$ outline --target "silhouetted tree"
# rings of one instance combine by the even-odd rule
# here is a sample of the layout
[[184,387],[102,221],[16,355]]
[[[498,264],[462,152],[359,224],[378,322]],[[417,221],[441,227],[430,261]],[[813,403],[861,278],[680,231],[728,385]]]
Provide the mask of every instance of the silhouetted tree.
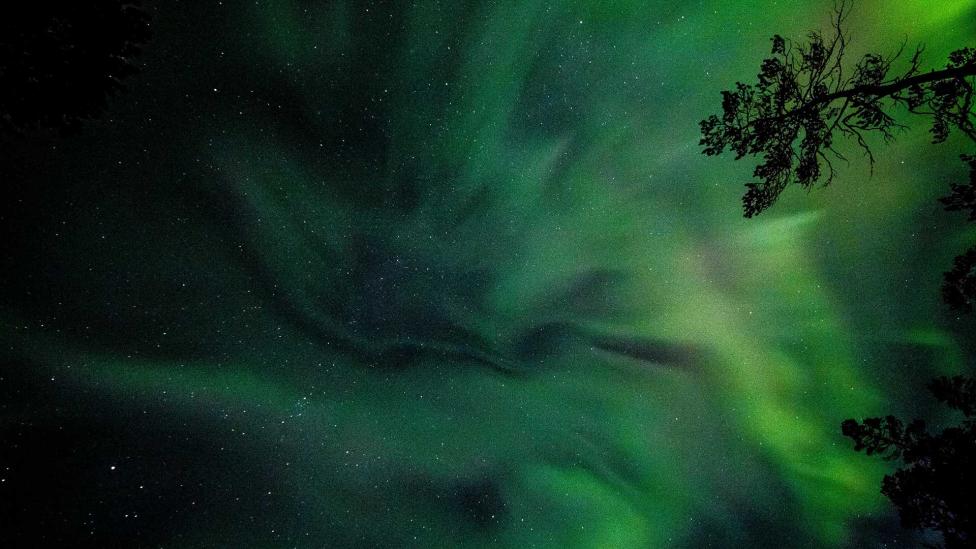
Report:
[[[712,115],[701,122],[703,153],[710,156],[732,150],[737,160],[749,156],[762,156],[743,197],[744,215],[751,218],[769,208],[791,183],[807,189],[832,182],[835,174],[833,160],[847,160],[837,148],[835,138],[850,140],[866,155],[873,170],[875,159],[866,137],[872,134],[889,143],[902,127],[892,113],[897,109],[931,118],[933,143],[942,143],[956,130],[976,144],[976,114],[973,110],[976,73],[976,48],[962,48],[951,53],[945,68],[921,72],[921,48],[915,50],[900,73],[892,69],[904,53],[904,47],[891,55],[865,54],[850,67],[844,57],[849,39],[842,28],[850,12],[848,3],[841,3],[835,10],[830,37],[814,31],[802,45],[777,35],[772,38],[772,55],[761,63],[757,84],[736,83],[735,89],[722,92],[722,116]],[[965,414],[962,425],[945,429],[939,436],[927,433],[924,422],[916,420],[906,426],[895,416],[843,421],[842,433],[855,441],[855,450],[903,461],[905,467],[884,478],[881,491],[897,506],[904,527],[941,531],[948,549],[976,546],[973,527],[976,508],[976,379],[960,377],[936,379],[928,386],[938,399]],[[971,311],[976,301],[976,245],[957,257],[952,270],[944,274],[943,299],[956,310]],[[940,200],[947,210],[968,212],[969,221],[976,221],[976,155],[961,156],[970,169],[970,183],[952,185],[949,195]]]
[[905,466],[883,479],[882,491],[898,509],[902,526],[914,529],[931,529],[941,532],[947,549],[973,547],[976,542],[976,422],[976,379],[961,376],[937,378],[928,386],[937,399],[963,413],[964,419],[960,425],[945,429],[938,436],[928,433],[923,420],[915,420],[906,426],[896,417],[869,418],[860,422],[850,419],[842,423],[842,433],[855,441],[855,451],[864,450],[868,455],[877,454],[888,460],[900,460]]
[[16,9],[6,9],[0,19],[0,133],[18,133],[39,127],[61,130],[74,128],[81,120],[95,117],[105,109],[107,99],[121,88],[121,79],[136,71],[132,59],[149,38],[148,16],[136,3],[117,0],[36,0],[16,3]]
[[[976,143],[976,114],[973,110],[976,69],[976,48],[962,48],[951,53],[945,68],[922,73],[920,69],[921,48],[915,50],[900,73],[892,68],[903,55],[904,47],[889,57],[869,52],[849,67],[844,56],[849,39],[842,27],[850,11],[844,2],[835,11],[831,36],[811,32],[806,43],[796,43],[777,35],[772,38],[772,56],[762,61],[757,84],[736,83],[735,89],[722,92],[722,116],[712,115],[701,122],[703,153],[710,156],[731,150],[738,160],[746,156],[762,156],[762,161],[754,170],[755,181],[747,183],[743,201],[745,217],[751,217],[769,208],[788,185],[795,184],[808,189],[819,183],[827,186],[836,174],[832,160],[847,160],[836,147],[838,137],[854,142],[867,157],[873,169],[875,159],[866,137],[873,133],[889,143],[901,126],[892,114],[898,107],[917,115],[931,116],[933,143],[943,143],[954,129]],[[976,293],[976,246],[956,259],[954,268],[945,274],[944,298],[952,307],[971,311]],[[948,210],[969,210],[971,221],[976,219],[976,161],[973,156],[963,156],[971,171],[970,184],[952,186],[951,194],[941,200]]]
[[[976,245],[955,258],[953,268],[945,274],[945,281],[942,289],[943,297],[946,303],[958,310],[969,312],[973,310],[974,298],[976,294]],[[969,222],[976,221],[976,156],[963,155],[961,159],[969,165],[970,171],[969,184],[952,184],[950,195],[940,199],[948,211],[968,211],[968,218]]]

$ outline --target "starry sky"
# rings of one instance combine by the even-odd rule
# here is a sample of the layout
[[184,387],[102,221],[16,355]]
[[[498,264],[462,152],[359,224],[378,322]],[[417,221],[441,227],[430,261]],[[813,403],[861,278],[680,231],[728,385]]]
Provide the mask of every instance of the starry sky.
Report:
[[[874,174],[856,153],[828,190],[787,192],[775,207],[754,220],[741,218],[740,197],[753,164],[700,155],[697,121],[721,108],[720,90],[753,78],[774,34],[800,38],[829,22],[829,8],[819,1],[435,1],[176,0],[149,4],[155,36],[104,117],[65,138],[20,140],[0,155],[3,182],[0,331],[0,536],[8,546],[177,547],[880,547],[912,547],[919,539],[901,530],[878,485],[890,465],[853,452],[838,430],[842,419],[890,413],[940,419],[938,406],[920,395],[930,376],[968,371],[974,320],[951,315],[938,299],[941,274],[976,235],[935,201],[952,183],[965,181],[961,140],[930,147],[923,120],[878,152]],[[925,66],[937,66],[976,35],[974,0],[862,0],[849,19],[854,53],[925,43]]]

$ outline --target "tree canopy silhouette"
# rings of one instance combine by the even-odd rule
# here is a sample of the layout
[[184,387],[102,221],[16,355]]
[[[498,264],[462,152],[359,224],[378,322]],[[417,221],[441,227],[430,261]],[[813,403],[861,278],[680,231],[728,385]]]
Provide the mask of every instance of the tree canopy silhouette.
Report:
[[121,88],[121,80],[137,70],[132,60],[149,38],[148,16],[136,2],[115,0],[56,0],[19,3],[16,10],[8,10],[0,20],[0,133],[18,133],[37,128],[62,130],[75,128],[81,120],[97,117],[104,109],[108,98]]
[[[868,52],[850,66],[845,56],[849,38],[842,27],[850,13],[849,5],[843,2],[835,10],[830,35],[812,31],[805,43],[797,43],[777,35],[772,38],[771,57],[762,61],[757,84],[736,83],[735,88],[722,92],[722,115],[712,115],[701,122],[703,153],[710,156],[732,151],[737,160],[749,156],[762,156],[754,172],[754,181],[747,183],[743,201],[745,217],[753,217],[770,207],[791,183],[809,189],[818,184],[828,185],[835,176],[834,160],[847,160],[837,146],[840,140],[852,141],[867,157],[873,169],[875,161],[868,135],[880,136],[886,143],[894,139],[896,131],[905,127],[894,118],[897,109],[930,118],[933,143],[942,143],[956,130],[976,144],[976,114],[973,109],[976,72],[976,48],[964,47],[951,53],[944,68],[922,72],[921,63],[922,48],[916,49],[899,72],[893,67],[905,56],[904,46],[890,56]],[[947,303],[958,309],[970,312],[976,299],[976,246],[956,258],[954,268],[946,274],[942,293]],[[976,156],[962,155],[970,170],[970,183],[954,185],[942,201],[948,210],[968,211],[970,221],[976,221]]]
[[[840,139],[850,141],[866,155],[873,170],[875,158],[868,139],[872,134],[889,143],[904,126],[894,117],[897,110],[930,118],[933,143],[942,143],[955,131],[976,145],[976,114],[973,109],[976,78],[976,49],[965,47],[951,53],[944,68],[922,72],[920,47],[907,58],[900,72],[893,69],[905,53],[904,46],[889,57],[869,52],[850,65],[845,57],[849,39],[843,28],[851,9],[846,2],[835,8],[830,36],[813,31],[805,43],[797,43],[777,35],[772,38],[771,57],[762,61],[757,84],[736,83],[734,89],[722,92],[722,115],[712,115],[701,122],[703,153],[710,156],[732,151],[738,160],[750,155],[762,157],[743,196],[744,215],[750,218],[768,209],[790,184],[809,189],[818,184],[828,185],[835,176],[834,160],[847,160],[837,146]],[[938,399],[964,414],[964,422],[937,435],[927,433],[924,421],[916,420],[907,425],[894,416],[843,421],[842,433],[855,441],[855,450],[903,461],[904,467],[883,479],[882,491],[898,509],[903,527],[941,531],[947,548],[970,547],[976,542],[976,467],[976,379],[959,376],[934,380],[928,387]],[[976,302],[976,246],[956,257],[953,268],[946,273],[942,292],[945,303],[962,312],[971,312]],[[953,184],[948,195],[940,199],[946,210],[967,212],[969,221],[976,221],[976,154],[960,156],[971,171],[968,184]]]
[[882,493],[888,497],[899,511],[901,523],[906,528],[936,530],[942,534],[947,549],[971,547],[976,538],[976,448],[976,379],[969,377],[938,377],[928,386],[936,398],[962,413],[965,418],[960,425],[947,428],[937,435],[928,433],[924,421],[917,419],[907,425],[893,416],[866,419],[861,422],[851,419],[842,423],[842,433],[855,441],[855,451],[864,450],[868,455],[877,454],[888,460],[901,460],[905,467],[883,478]]

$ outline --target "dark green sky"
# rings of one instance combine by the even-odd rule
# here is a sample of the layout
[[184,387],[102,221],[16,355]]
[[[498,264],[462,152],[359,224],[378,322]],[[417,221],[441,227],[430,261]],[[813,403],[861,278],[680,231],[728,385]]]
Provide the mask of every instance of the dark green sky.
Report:
[[[433,546],[592,547],[857,547],[910,545],[878,490],[885,465],[853,452],[838,430],[841,419],[880,414],[937,414],[919,395],[931,375],[965,371],[973,321],[951,317],[939,300],[941,273],[974,236],[934,200],[965,177],[961,141],[930,148],[922,120],[892,145],[878,149],[875,173],[856,155],[826,191],[792,192],[757,220],[742,220],[738,204],[752,164],[700,155],[697,121],[720,108],[720,90],[753,77],[774,33],[797,37],[828,22],[828,7],[813,1],[344,2],[206,0],[153,4],[154,40],[108,114],[73,137],[16,142],[0,158],[5,190],[0,395],[0,517],[17,545],[213,547]],[[855,52],[925,42],[925,65],[940,66],[949,50],[973,43],[976,4],[971,0],[858,2],[850,23]]]

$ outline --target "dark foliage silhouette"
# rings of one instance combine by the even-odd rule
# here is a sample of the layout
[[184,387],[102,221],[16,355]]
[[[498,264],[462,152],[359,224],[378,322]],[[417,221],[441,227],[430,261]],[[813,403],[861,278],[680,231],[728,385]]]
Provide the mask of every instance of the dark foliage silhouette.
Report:
[[915,529],[932,529],[942,533],[946,549],[970,547],[976,542],[974,527],[976,523],[976,436],[976,379],[960,376],[940,377],[930,383],[929,388],[940,401],[963,413],[964,419],[960,425],[947,428],[937,435],[930,434],[922,420],[915,420],[907,425],[895,417],[869,418],[860,422],[850,419],[842,423],[842,433],[854,441],[856,451],[864,450],[867,455],[877,454],[888,460],[900,460],[905,466],[882,480],[882,491],[898,509],[903,527]]
[[[863,152],[873,170],[875,158],[868,141],[875,135],[887,144],[903,126],[894,118],[897,111],[930,117],[933,144],[945,142],[954,131],[976,144],[976,114],[973,109],[976,80],[976,49],[966,47],[952,52],[944,68],[922,72],[920,47],[907,57],[903,47],[890,56],[868,53],[850,65],[844,57],[849,39],[843,28],[851,9],[847,2],[836,6],[830,36],[814,31],[803,44],[777,36],[772,37],[772,56],[762,61],[757,84],[736,83],[735,88],[722,93],[722,116],[712,115],[701,122],[703,153],[710,156],[732,151],[737,161],[747,156],[762,157],[743,196],[744,215],[751,218],[769,208],[790,184],[806,189],[831,183],[835,175],[834,160],[847,161],[838,146],[844,139]],[[976,486],[976,380],[960,376],[936,379],[928,387],[937,398],[965,415],[963,423],[934,435],[927,432],[924,421],[916,420],[906,425],[895,416],[843,421],[842,433],[855,441],[855,450],[902,462],[905,466],[882,480],[882,491],[898,509],[902,525],[914,529],[932,529],[942,533],[946,548],[971,547],[976,541],[973,534]],[[963,312],[972,311],[976,297],[976,245],[956,258],[952,270],[944,274],[943,301]],[[970,221],[976,221],[976,155],[961,155],[970,170],[969,184],[955,184],[941,201],[946,210],[966,212]],[[900,73],[893,68],[901,61]]]
[[38,128],[56,129],[60,131],[73,129],[83,120],[96,117],[104,110],[107,100],[121,88],[121,80],[137,70],[132,60],[149,38],[148,15],[135,3],[116,0],[63,0],[17,3],[17,10],[8,9],[0,19],[0,132],[16,134]]
[[[712,115],[701,122],[703,153],[710,156],[732,150],[737,160],[749,156],[762,156],[754,172],[755,181],[747,183],[743,201],[745,217],[755,216],[770,207],[791,183],[809,189],[818,184],[828,185],[835,176],[834,160],[848,160],[838,148],[839,140],[848,140],[863,152],[873,169],[875,156],[868,142],[872,134],[889,143],[903,127],[892,114],[901,108],[913,114],[930,117],[933,143],[943,143],[954,130],[976,142],[976,114],[973,109],[976,72],[976,49],[967,47],[951,52],[944,69],[921,71],[921,47],[905,59],[900,73],[893,68],[906,56],[904,46],[892,55],[866,54],[850,66],[845,56],[849,38],[842,27],[850,13],[849,5],[841,3],[834,13],[832,34],[811,33],[806,43],[796,43],[777,35],[772,38],[772,56],[762,61],[757,84],[736,83],[735,89],[722,92],[722,116]],[[976,296],[976,274],[973,270],[976,248],[956,259],[955,269],[945,274],[944,297],[951,306],[969,311]],[[971,221],[976,221],[976,163],[973,156],[962,156],[972,171],[969,185],[953,185],[950,195],[941,200],[948,210],[969,211]]]
[[[955,309],[971,313],[976,295],[976,245],[955,258],[953,268],[945,274],[945,280],[942,290],[944,300]],[[976,156],[962,155],[963,161],[970,166],[970,179],[968,184],[952,184],[950,195],[940,199],[946,210],[968,212],[968,218],[970,222],[976,221]]]

